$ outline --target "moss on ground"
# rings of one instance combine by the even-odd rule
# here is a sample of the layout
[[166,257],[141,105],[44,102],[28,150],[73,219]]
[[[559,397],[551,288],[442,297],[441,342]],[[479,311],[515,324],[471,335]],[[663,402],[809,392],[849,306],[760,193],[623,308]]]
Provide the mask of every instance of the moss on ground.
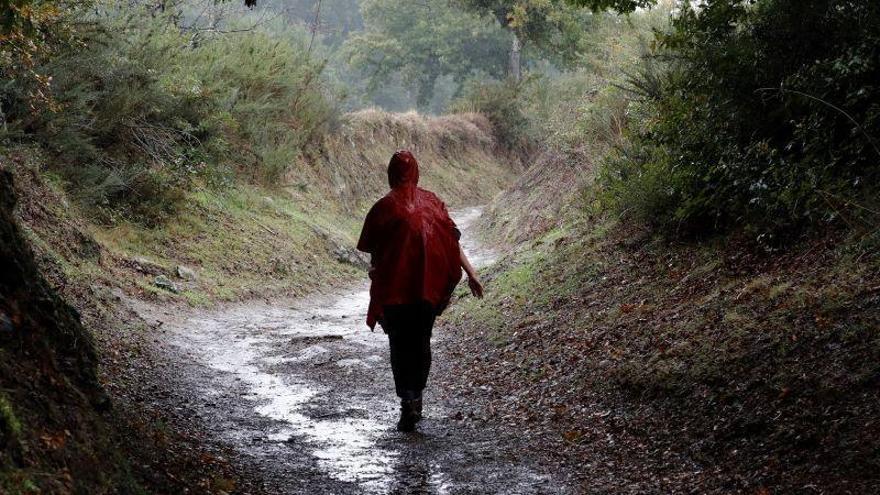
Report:
[[[128,222],[110,226],[92,226],[93,236],[119,260],[146,258],[163,269],[181,289],[180,294],[155,289],[154,273],[128,273],[141,289],[152,296],[181,300],[202,306],[214,301],[237,299],[255,295],[285,294],[297,295],[353,277],[360,273],[356,267],[339,262],[334,256],[333,247],[343,249],[354,244],[353,222],[340,221],[324,211],[310,216],[281,191],[263,190],[253,186],[239,186],[221,195],[206,191],[191,193],[177,217],[159,227],[150,229]],[[175,269],[180,265],[196,271],[196,281],[189,281],[176,277]]]

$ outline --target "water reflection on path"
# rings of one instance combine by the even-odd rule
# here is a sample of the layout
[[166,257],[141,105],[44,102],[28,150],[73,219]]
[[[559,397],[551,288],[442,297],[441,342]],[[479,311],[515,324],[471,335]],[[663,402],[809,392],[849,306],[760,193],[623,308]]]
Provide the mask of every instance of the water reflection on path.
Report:
[[[297,302],[293,307],[252,304],[197,315],[186,320],[175,333],[174,343],[218,374],[214,382],[204,385],[206,396],[234,386],[244,391],[243,399],[251,404],[242,417],[228,421],[222,436],[237,449],[266,449],[248,437],[254,429],[247,412],[270,421],[271,429],[265,432],[265,442],[287,445],[295,452],[309,457],[323,475],[356,489],[351,493],[454,493],[454,484],[444,467],[442,458],[432,458],[428,446],[419,444],[443,439],[445,427],[432,432],[429,420],[421,436],[402,438],[393,430],[396,408],[386,356],[387,345],[384,333],[366,331],[363,321],[369,297],[366,283],[359,284],[332,297],[318,297]],[[469,230],[482,211],[479,207],[452,213],[463,232],[462,244],[476,266],[483,266],[494,261],[494,253],[477,242]],[[307,493],[334,493],[334,489],[311,486]],[[447,416],[437,404],[431,411],[437,417]],[[426,451],[427,455],[404,455],[412,449]],[[291,487],[290,493],[304,493]]]

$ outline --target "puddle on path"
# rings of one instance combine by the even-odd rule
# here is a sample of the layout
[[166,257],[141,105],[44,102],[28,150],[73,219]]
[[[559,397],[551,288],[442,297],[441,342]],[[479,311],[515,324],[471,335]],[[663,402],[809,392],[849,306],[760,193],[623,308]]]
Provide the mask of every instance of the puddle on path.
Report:
[[[245,391],[244,399],[253,404],[252,413],[271,420],[275,428],[265,432],[265,441],[290,444],[292,448],[304,450],[323,474],[337,481],[357,486],[357,493],[387,493],[393,487],[401,493],[451,493],[454,485],[439,459],[435,461],[429,456],[408,457],[403,453],[401,441],[388,441],[387,437],[398,434],[393,431],[396,407],[386,355],[387,343],[383,332],[368,332],[363,321],[369,297],[365,282],[340,295],[296,301],[295,307],[251,305],[200,314],[183,322],[175,333],[174,343],[220,375],[220,381],[240,385]],[[494,261],[494,253],[475,242],[467,230],[481,213],[481,208],[469,208],[452,214],[464,233],[462,244],[476,266],[483,266]],[[226,438],[240,449],[255,448],[243,432],[225,431]],[[207,397],[218,384],[205,384]],[[443,416],[443,411],[434,407],[433,414]],[[319,486],[309,493],[323,493]]]
[[[362,348],[363,356],[372,356],[384,342],[384,334],[364,332],[360,316],[367,304],[368,294],[365,287],[328,301],[316,300],[318,307],[298,309],[259,307],[244,307],[190,320],[186,334],[180,333],[178,344],[190,351],[196,351],[196,356],[209,367],[232,376],[246,387],[247,394],[244,398],[256,404],[253,412],[277,422],[276,430],[266,432],[266,439],[271,442],[296,441],[308,447],[323,471],[339,481],[357,483],[367,490],[378,493],[385,489],[396,459],[396,452],[376,447],[377,439],[386,432],[388,425],[375,419],[345,417],[313,418],[303,409],[320,395],[327,394],[331,385],[317,382],[308,373],[315,363],[338,358],[338,352],[330,348],[336,342],[350,346],[352,341]],[[306,337],[324,338],[330,336],[342,336],[344,340],[332,339],[324,343],[308,345],[287,355],[280,355],[291,343]],[[376,367],[378,359],[356,359],[362,367]],[[351,409],[366,408],[371,405],[349,402],[344,406]],[[355,361],[354,357],[336,359],[339,365]]]

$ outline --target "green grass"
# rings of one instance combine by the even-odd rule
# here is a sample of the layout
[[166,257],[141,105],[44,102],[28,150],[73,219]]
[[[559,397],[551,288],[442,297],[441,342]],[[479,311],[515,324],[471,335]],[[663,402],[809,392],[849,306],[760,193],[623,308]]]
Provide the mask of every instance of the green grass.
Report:
[[[240,185],[222,194],[202,190],[191,193],[177,217],[156,228],[146,228],[130,221],[107,227],[94,227],[94,233],[100,242],[121,258],[145,257],[168,270],[168,276],[182,288],[181,295],[176,295],[153,286],[153,276],[139,276],[135,284],[148,293],[161,298],[181,298],[193,305],[204,306],[215,300],[227,300],[245,297],[256,292],[262,293],[285,292],[300,294],[325,284],[357,276],[359,271],[334,259],[322,232],[341,245],[353,246],[357,223],[352,215],[347,218],[331,209],[313,212],[305,211],[283,191]],[[184,265],[197,271],[197,281],[192,284],[173,278],[176,265]]]
[[198,291],[188,290],[183,290],[181,296],[186,300],[188,304],[194,307],[207,307],[211,306],[211,301],[209,297],[204,292]]
[[21,434],[22,430],[22,424],[15,414],[13,408],[5,396],[6,395],[0,395],[0,423],[0,427],[7,432],[14,438],[18,438]]
[[[555,301],[569,297],[581,284],[580,279],[551,275],[550,271],[563,265],[555,263],[559,257],[557,242],[572,234],[567,228],[557,228],[548,232],[529,247],[516,253],[501,261],[485,275],[486,298],[481,300],[469,297],[469,291],[465,284],[460,285],[457,292],[458,297],[466,296],[452,311],[453,321],[460,323],[464,321],[476,322],[487,331],[490,341],[497,345],[502,345],[508,342],[510,336],[517,328],[526,327],[535,320],[520,315],[522,308],[543,308]],[[587,274],[596,274],[595,270],[589,269]]]

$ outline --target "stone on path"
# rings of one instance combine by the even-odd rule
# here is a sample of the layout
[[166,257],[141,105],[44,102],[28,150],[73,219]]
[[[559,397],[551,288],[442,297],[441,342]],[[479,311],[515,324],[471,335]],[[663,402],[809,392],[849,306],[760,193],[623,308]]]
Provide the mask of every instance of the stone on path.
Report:
[[167,277],[164,275],[160,275],[154,278],[154,285],[160,288],[167,290],[176,294],[180,292],[179,288]]
[[176,269],[177,276],[182,279],[189,281],[195,281],[197,277],[195,270],[194,270],[182,265],[178,265]]

